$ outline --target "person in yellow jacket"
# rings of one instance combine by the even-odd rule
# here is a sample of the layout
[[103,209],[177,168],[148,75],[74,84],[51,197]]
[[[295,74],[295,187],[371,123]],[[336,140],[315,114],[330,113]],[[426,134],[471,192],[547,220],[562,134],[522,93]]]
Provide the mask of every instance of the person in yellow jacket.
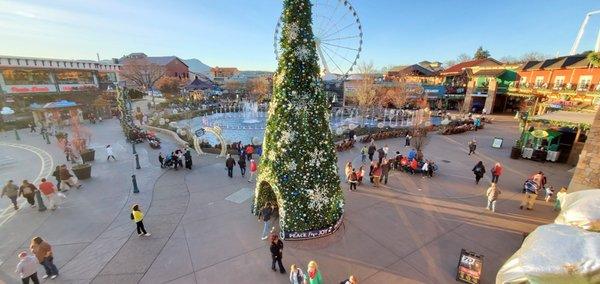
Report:
[[132,212],[130,216],[130,217],[136,224],[136,228],[139,236],[149,236],[152,235],[145,230],[143,222],[144,214],[141,212],[140,207],[138,204],[136,204],[132,206]]

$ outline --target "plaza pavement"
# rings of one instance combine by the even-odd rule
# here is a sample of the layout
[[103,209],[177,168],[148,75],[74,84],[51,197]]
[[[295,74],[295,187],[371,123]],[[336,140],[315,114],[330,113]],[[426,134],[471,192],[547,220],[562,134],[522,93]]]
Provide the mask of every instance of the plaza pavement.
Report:
[[[41,213],[26,206],[17,212],[12,212],[6,199],[0,200],[0,221],[0,282],[17,283],[13,272],[18,251],[26,249],[32,236],[40,235],[54,246],[56,262],[61,270],[60,278],[46,282],[65,283],[288,283],[288,277],[270,270],[270,257],[267,243],[260,240],[262,225],[250,212],[252,184],[241,178],[237,169],[233,179],[227,178],[223,160],[211,155],[194,158],[194,170],[163,170],[158,167],[157,150],[152,150],[144,144],[138,146],[142,168],[134,171],[129,146],[125,143],[117,121],[113,119],[88,127],[93,130],[92,146],[98,147],[92,172],[93,178],[83,182],[85,186],[81,191],[70,190],[66,204],[58,210]],[[315,240],[285,243],[283,262],[287,268],[294,262],[305,270],[309,260],[317,260],[326,283],[338,283],[352,273],[363,283],[453,283],[461,248],[484,254],[483,283],[492,283],[500,266],[520,246],[523,232],[529,232],[539,225],[551,222],[555,215],[550,205],[538,200],[534,211],[519,211],[520,189],[525,177],[538,169],[547,172],[549,183],[557,187],[567,185],[571,175],[567,165],[508,159],[511,143],[518,135],[514,121],[508,117],[496,117],[497,121],[480,131],[448,136],[430,134],[424,152],[426,157],[435,160],[439,166],[439,172],[432,180],[393,171],[387,186],[376,189],[367,184],[359,187],[357,192],[349,192],[347,184],[342,184],[346,197],[344,224],[334,235]],[[0,177],[4,183],[8,175],[34,180],[39,167],[36,155],[25,152],[12,152],[0,144],[0,156],[6,153],[23,161],[7,170],[1,165]],[[495,214],[486,210],[484,193],[490,180],[489,171],[494,161],[500,161],[506,168],[498,183],[502,192]],[[145,223],[152,236],[140,238],[134,233],[135,227],[129,217],[129,207],[138,202],[146,213]],[[55,164],[65,162],[62,153],[54,144],[46,145],[40,137],[21,133],[22,142],[35,146],[53,155]],[[471,169],[481,159],[489,170],[481,185],[475,185]],[[360,163],[358,148],[339,154],[340,175],[346,160]],[[380,146],[388,144],[392,153],[398,150],[405,153],[403,138],[376,142]],[[117,162],[106,162],[102,144],[114,144]],[[467,141],[475,136],[479,143],[477,155],[467,156]],[[132,194],[130,174],[136,172],[141,193]],[[503,149],[494,149],[490,146],[494,136],[504,136]],[[0,135],[0,142],[16,143],[10,133],[5,136]],[[164,137],[163,151],[169,151],[175,146]]]

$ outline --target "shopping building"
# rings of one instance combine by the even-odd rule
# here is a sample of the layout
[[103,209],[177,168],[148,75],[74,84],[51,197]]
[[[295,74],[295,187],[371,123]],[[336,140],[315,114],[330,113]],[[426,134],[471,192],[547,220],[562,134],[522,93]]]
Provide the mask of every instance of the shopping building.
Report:
[[25,57],[5,56],[0,55],[0,92],[8,96],[23,94],[52,93],[56,93],[76,91],[92,88],[103,90],[109,88],[120,80],[119,73],[121,69],[121,64],[109,63],[103,63],[87,60],[71,60]]

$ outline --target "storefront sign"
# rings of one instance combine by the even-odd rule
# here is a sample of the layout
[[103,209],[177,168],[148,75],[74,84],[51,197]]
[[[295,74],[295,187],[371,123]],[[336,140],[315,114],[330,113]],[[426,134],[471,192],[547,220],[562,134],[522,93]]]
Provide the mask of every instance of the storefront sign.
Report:
[[478,284],[480,283],[482,268],[483,259],[483,255],[476,254],[472,252],[469,252],[462,248],[457,269],[457,273],[456,280],[466,283],[474,284]]
[[342,215],[336,224],[327,228],[315,230],[300,232],[294,232],[284,231],[282,232],[284,240],[299,240],[312,239],[326,236],[331,234],[335,232],[340,226],[342,224],[343,216]]
[[503,138],[499,137],[494,137],[492,145],[493,148],[497,148],[498,149],[502,147],[503,142]]
[[95,85],[89,84],[72,84],[70,85],[59,85],[60,92],[61,91],[74,91],[91,87],[95,87]]
[[14,86],[3,86],[3,90],[7,93],[29,93],[48,92],[55,92],[56,90],[55,86],[53,85],[18,85]]

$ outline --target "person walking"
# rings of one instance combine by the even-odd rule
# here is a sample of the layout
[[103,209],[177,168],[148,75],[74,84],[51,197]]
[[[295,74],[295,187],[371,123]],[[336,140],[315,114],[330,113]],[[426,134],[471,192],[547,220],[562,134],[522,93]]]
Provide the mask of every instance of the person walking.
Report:
[[271,202],[267,202],[263,208],[261,210],[259,214],[258,220],[261,221],[262,219],[263,223],[263,230],[261,239],[265,241],[268,237],[268,233],[270,232],[270,222],[273,212],[273,207],[271,204]]
[[552,198],[554,194],[554,188],[552,186],[548,186],[546,187],[545,188],[545,194],[546,192],[545,200],[546,204],[548,201],[549,203]]
[[389,175],[390,167],[391,167],[390,162],[387,158],[384,158],[383,161],[382,165],[381,163],[382,173],[382,178],[385,185],[387,185]]
[[316,261],[311,261],[308,263],[307,272],[307,278],[308,284],[323,284],[323,282],[320,270],[318,269],[318,265]]
[[475,176],[475,183],[478,184],[481,179],[484,175],[486,171],[482,161],[479,161],[474,167],[472,170]]
[[373,182],[375,187],[379,187],[381,179],[382,173],[382,167],[380,163],[377,163],[374,168],[373,171]]
[[232,158],[230,154],[228,154],[226,161],[226,166],[228,173],[228,175],[231,179],[233,176],[233,169],[236,163],[233,157]]
[[349,176],[350,191],[356,190],[357,185],[358,181],[358,176],[356,171],[354,170],[356,169],[352,169],[352,170]]
[[361,165],[358,170],[357,173],[357,185],[361,185],[364,177],[366,173],[365,172],[364,167],[365,166]]
[[112,146],[110,144],[108,145],[107,145],[105,149],[107,156],[107,161],[109,161],[111,157],[112,157],[115,162],[116,160],[116,158],[115,158]]
[[428,175],[429,171],[429,161],[427,160],[426,159],[421,168],[421,169],[423,177],[424,178]]
[[358,284],[358,280],[357,279],[354,275],[350,275],[348,279],[341,281],[340,284]]
[[45,279],[49,277],[54,280],[59,274],[59,270],[53,263],[54,258],[52,249],[51,245],[46,242],[39,236],[33,238],[30,244],[30,249],[37,258],[39,262],[44,268],[46,274],[41,279]]
[[542,171],[539,171],[539,172],[531,177],[531,180],[537,184],[538,188],[539,189],[540,189],[544,188],[547,182],[547,180],[545,176]]
[[183,155],[185,162],[185,167],[190,170],[192,169],[193,162],[192,161],[192,157],[190,149],[186,149],[186,151]]
[[345,169],[346,182],[349,182],[350,174],[351,174],[353,170],[352,164],[349,160],[346,164],[344,169]]
[[567,189],[566,187],[562,187],[556,195],[556,196],[553,208],[554,211],[560,211],[561,209],[561,200],[564,200],[564,198],[567,194]]
[[475,154],[476,146],[477,148],[477,143],[475,138],[473,138],[468,144],[469,151],[468,155]]
[[52,174],[52,175],[56,180],[56,187],[58,191],[61,191],[61,187],[60,172],[60,165],[57,165],[55,169]]
[[277,262],[279,269],[279,273],[283,274],[287,273],[282,263],[282,259],[283,243],[279,238],[278,235],[274,234],[271,238],[270,250],[272,258],[272,269],[273,271],[277,271],[275,265]]
[[408,133],[407,132],[405,139],[405,146],[403,147],[410,147],[411,141],[412,136]]
[[19,189],[15,184],[14,186],[13,180],[9,180],[5,186],[3,187],[2,192],[0,195],[0,199],[1,198],[5,196],[10,199],[13,206],[14,210],[18,210],[19,208],[17,204],[17,200],[19,193]]
[[370,161],[373,161],[373,157],[376,151],[376,147],[372,141],[368,148],[368,152],[367,150],[368,156]]
[[389,148],[387,144],[386,143],[382,149],[384,153],[384,157],[388,158],[386,157],[388,157]]
[[49,181],[45,180],[47,179],[42,177],[41,182],[38,186],[39,189],[41,193],[45,196],[49,203],[50,209],[53,210],[57,209],[58,202],[56,200],[56,189],[53,183]]
[[250,177],[248,181],[248,182],[252,182],[252,181],[256,174],[257,170],[257,164],[254,159],[251,159],[250,162]]
[[238,165],[239,165],[242,177],[245,177],[246,169],[246,160],[244,156],[240,155],[238,161]]
[[492,176],[492,180],[490,180],[494,183],[498,183],[499,176],[502,175],[503,169],[502,165],[498,162],[497,161],[491,171]]
[[21,185],[19,189],[19,195],[23,196],[27,201],[30,205],[30,207],[36,207],[35,202],[35,193],[38,189],[34,185],[30,183],[26,180],[23,180]]
[[246,155],[249,161],[250,160],[252,159],[252,156],[254,152],[254,147],[250,144],[248,145],[247,145],[245,149]]
[[495,212],[495,207],[498,197],[501,193],[500,189],[497,187],[496,183],[492,182],[490,186],[487,190],[486,192],[487,200],[488,200],[486,209]]
[[34,132],[38,133],[37,132],[35,124],[31,124],[32,123],[28,124],[28,125],[30,129],[30,133],[34,133]]
[[18,254],[19,261],[16,267],[15,273],[20,277],[23,284],[28,284],[30,280],[35,284],[39,284],[39,280],[37,276],[37,268],[38,262],[35,256],[31,255],[24,251]]
[[435,168],[435,164],[434,161],[430,160],[429,159],[427,172],[430,179],[431,178],[433,177],[434,170]]
[[536,200],[539,193],[540,187],[536,185],[537,186],[526,186],[525,189],[525,194],[519,208],[522,210],[525,206],[527,210],[532,210]]
[[163,153],[161,152],[160,151],[158,158],[159,164],[160,162],[160,167],[163,168],[164,168],[164,164],[165,158]]
[[298,267],[294,264],[292,264],[290,268],[290,274],[289,276],[290,284],[305,284],[305,277],[306,277],[303,271]]
[[383,159],[386,155],[385,156],[385,152],[382,147],[377,150],[378,154],[378,163],[381,164]]
[[479,131],[478,130],[481,126],[481,118],[477,117],[474,120],[474,125],[475,131]]
[[363,164],[366,163],[368,154],[368,149],[366,145],[364,145],[361,150],[361,160]]
[[144,215],[141,211],[140,206],[136,204],[132,206],[132,211],[130,215],[130,219],[134,221],[136,225],[136,229],[138,234],[138,236],[150,236],[151,234],[147,232],[145,228],[143,223]]

